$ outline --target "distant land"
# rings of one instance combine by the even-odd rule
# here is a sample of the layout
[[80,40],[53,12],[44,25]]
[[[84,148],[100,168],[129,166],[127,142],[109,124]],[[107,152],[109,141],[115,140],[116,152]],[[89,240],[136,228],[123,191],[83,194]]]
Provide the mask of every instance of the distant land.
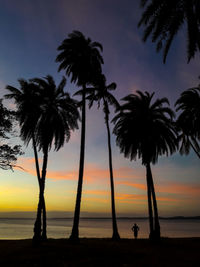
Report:
[[[159,217],[160,220],[200,220],[200,216],[189,216],[191,217],[183,216],[176,216],[172,217]],[[148,217],[117,217],[117,220],[148,220]],[[79,219],[86,220],[110,220],[113,218],[109,217],[82,217]],[[65,219],[73,219],[73,217],[69,218],[71,217],[66,217],[62,218],[49,218],[52,219],[56,219],[60,220]]]
[[[35,219],[36,217],[36,212],[0,212],[0,220],[3,219],[31,219]],[[48,220],[72,220],[73,218],[73,212],[57,212],[51,211],[47,213],[47,216]],[[98,213],[92,213],[82,212],[81,220],[111,220],[111,217],[106,214]],[[162,220],[200,220],[200,216],[165,216],[167,217],[160,216],[159,219]],[[148,216],[122,216],[118,215],[117,220],[148,220]]]

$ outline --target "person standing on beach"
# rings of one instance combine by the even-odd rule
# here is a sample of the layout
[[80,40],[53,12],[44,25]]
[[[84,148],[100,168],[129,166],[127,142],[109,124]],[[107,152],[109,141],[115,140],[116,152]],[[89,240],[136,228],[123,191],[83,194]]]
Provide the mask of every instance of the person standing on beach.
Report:
[[137,224],[135,223],[132,228],[131,228],[134,234],[135,239],[137,239],[139,228]]

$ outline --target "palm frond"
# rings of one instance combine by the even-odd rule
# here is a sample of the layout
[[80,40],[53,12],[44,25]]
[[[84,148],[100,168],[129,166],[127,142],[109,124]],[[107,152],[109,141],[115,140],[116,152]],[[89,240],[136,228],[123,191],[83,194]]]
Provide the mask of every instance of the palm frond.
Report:
[[187,27],[187,54],[188,62],[193,58],[196,53],[200,51],[200,6],[199,1],[193,0],[175,0],[171,1],[165,0],[155,0],[147,1],[143,0],[145,1],[141,1],[141,7],[143,8],[143,12],[138,24],[138,27],[144,26],[143,41],[145,41],[149,38],[156,43],[156,48],[157,52],[163,50],[163,62],[165,63],[170,48],[175,36],[181,29],[185,23]]
[[103,64],[103,59],[100,53],[103,48],[101,44],[97,42],[92,42],[90,38],[86,39],[84,35],[79,31],[74,31],[68,35],[68,39],[67,37],[58,48],[57,50],[61,52],[56,56],[56,62],[60,63],[58,71],[65,70],[67,76],[71,75],[71,82],[76,82],[78,86],[82,86],[88,84],[92,84],[93,80],[97,73],[101,73],[101,64]]
[[173,119],[173,111],[169,107],[165,106],[169,101],[165,98],[157,100],[151,104],[154,93],[152,94],[145,92],[137,91],[136,94],[131,94],[123,98],[124,103],[112,121],[115,125],[113,131],[116,136],[116,142],[119,147],[121,152],[132,160],[137,158],[137,157],[142,159],[143,164],[150,162],[154,164],[157,162],[159,156],[165,154],[166,156],[175,152],[177,148],[177,131]]
[[180,153],[183,154],[188,154],[191,146],[195,151],[198,156],[198,142],[200,139],[200,89],[199,87],[195,87],[187,90],[183,92],[175,104],[176,108],[177,111],[181,111],[177,119],[176,124],[178,129],[181,134],[180,135],[179,141],[181,144]]

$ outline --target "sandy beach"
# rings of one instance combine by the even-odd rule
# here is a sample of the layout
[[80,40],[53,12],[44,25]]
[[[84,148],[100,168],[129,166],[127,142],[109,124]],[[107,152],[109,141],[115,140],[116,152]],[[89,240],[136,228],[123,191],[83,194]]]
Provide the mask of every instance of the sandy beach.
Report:
[[199,255],[200,247],[200,238],[164,238],[158,243],[153,243],[146,239],[140,239],[136,240],[130,239],[123,239],[118,242],[115,242],[110,239],[90,239],[82,238],[78,244],[73,244],[67,239],[51,239],[37,247],[32,247],[32,240],[0,240],[0,266],[58,266],[138,266],[162,266],[160,267],[169,266],[200,266],[200,259]]

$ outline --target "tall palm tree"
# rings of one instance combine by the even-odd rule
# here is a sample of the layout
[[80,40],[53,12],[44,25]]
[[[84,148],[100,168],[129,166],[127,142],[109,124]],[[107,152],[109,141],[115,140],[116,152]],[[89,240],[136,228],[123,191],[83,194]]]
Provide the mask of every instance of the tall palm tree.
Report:
[[[27,145],[32,138],[34,150],[37,174],[39,185],[39,200],[36,220],[34,230],[34,235],[33,239],[38,242],[41,238],[41,213],[43,208],[43,229],[42,238],[46,240],[46,213],[44,197],[45,182],[48,158],[48,153],[53,144],[56,151],[58,151],[64,144],[64,142],[69,140],[71,131],[78,128],[77,121],[79,117],[79,113],[77,109],[77,102],[70,98],[69,94],[64,92],[64,88],[67,80],[64,77],[61,82],[57,87],[52,77],[47,75],[44,79],[35,78],[27,82],[24,80],[19,80],[21,88],[19,89],[9,86],[6,88],[12,93],[5,96],[8,98],[14,98],[17,105],[19,122],[21,127],[20,135]],[[43,161],[41,175],[40,174],[37,152],[37,148],[43,152]]]
[[70,238],[73,240],[79,240],[79,227],[80,209],[82,192],[82,188],[84,169],[85,140],[85,132],[86,110],[86,100],[85,96],[86,86],[92,83],[97,73],[101,73],[101,64],[103,64],[103,59],[100,53],[103,49],[101,44],[97,42],[92,42],[90,38],[86,38],[81,32],[77,31],[73,31],[62,43],[58,48],[59,54],[55,61],[60,63],[59,70],[65,70],[67,76],[71,75],[71,82],[77,83],[77,85],[82,87],[82,103],[81,107],[82,111],[81,138],[80,156],[79,169],[79,175],[77,191],[76,203],[75,208],[73,225],[72,232]]
[[200,159],[200,143],[199,145],[200,137],[200,84],[198,87],[192,88],[189,89],[183,92],[180,97],[176,102],[175,104],[177,107],[176,111],[180,111],[181,112],[176,122],[178,128],[180,133],[178,139],[181,144],[180,147],[180,153],[183,154],[188,154],[190,150],[191,147]]
[[119,103],[110,91],[115,90],[116,88],[116,83],[112,83],[108,85],[106,85],[106,80],[105,76],[103,74],[99,75],[99,77],[95,82],[96,84],[94,90],[93,88],[86,90],[89,95],[87,98],[89,99],[89,107],[91,107],[92,106],[94,101],[98,101],[98,107],[100,107],[101,100],[103,103],[103,111],[105,115],[105,122],[107,131],[108,141],[109,164],[110,177],[111,193],[111,198],[112,216],[113,234],[112,238],[115,240],[121,239],[120,238],[118,231],[116,217],[115,205],[114,190],[114,182],[113,173],[112,158],[111,139],[109,121],[109,113],[110,115],[109,105],[113,105],[115,109],[115,111],[119,109],[120,107]]
[[166,58],[172,42],[175,36],[180,29],[186,24],[187,30],[187,55],[188,63],[195,55],[195,53],[200,51],[200,4],[198,0],[150,0],[141,0],[141,7],[144,8],[141,18],[137,26],[144,26],[143,42],[147,40],[150,35],[152,42],[156,42],[157,51],[163,50],[163,60],[165,64]]
[[[175,152],[177,147],[176,142],[176,131],[172,120],[174,116],[173,111],[164,104],[169,104],[167,98],[158,99],[152,104],[152,100],[154,93],[150,94],[147,92],[136,91],[136,94],[131,94],[122,99],[127,102],[121,106],[121,111],[114,117],[115,126],[113,131],[116,136],[116,142],[119,147],[121,152],[132,160],[137,158],[142,159],[142,163],[146,168],[147,191],[149,215],[150,235],[151,239],[160,239],[160,229],[155,191],[151,169],[151,164],[155,164],[158,160],[158,156],[165,154],[167,155]],[[154,220],[152,219],[154,214]]]
[[[14,99],[17,107],[17,111],[16,114],[18,118],[21,130],[20,131],[20,136],[27,146],[32,139],[32,144],[34,152],[35,161],[37,177],[39,188],[41,188],[41,181],[39,164],[38,157],[38,153],[36,145],[35,136],[35,130],[40,114],[40,104],[41,100],[39,96],[38,88],[34,84],[23,79],[18,80],[20,86],[20,90],[12,86],[9,85],[5,88],[11,92],[5,95],[5,97],[10,99]],[[41,218],[40,221],[37,215],[37,219],[35,224],[34,231],[39,239],[41,232]]]
[[[48,158],[48,152],[51,148],[54,141],[54,149],[57,151],[64,145],[65,141],[68,142],[71,134],[71,130],[79,129],[77,122],[79,115],[77,108],[77,102],[70,98],[69,94],[64,92],[64,88],[66,83],[66,79],[64,77],[58,87],[56,86],[55,82],[51,76],[47,76],[43,79],[36,78],[31,80],[38,88],[40,93],[40,97],[43,99],[41,107],[41,114],[37,123],[36,128],[36,144],[38,144],[39,148],[43,153],[43,162],[41,180],[41,186],[39,204],[39,214],[41,214],[41,208],[45,209],[44,198],[44,194],[46,174]],[[46,217],[43,216],[43,234],[45,238],[46,232]]]

